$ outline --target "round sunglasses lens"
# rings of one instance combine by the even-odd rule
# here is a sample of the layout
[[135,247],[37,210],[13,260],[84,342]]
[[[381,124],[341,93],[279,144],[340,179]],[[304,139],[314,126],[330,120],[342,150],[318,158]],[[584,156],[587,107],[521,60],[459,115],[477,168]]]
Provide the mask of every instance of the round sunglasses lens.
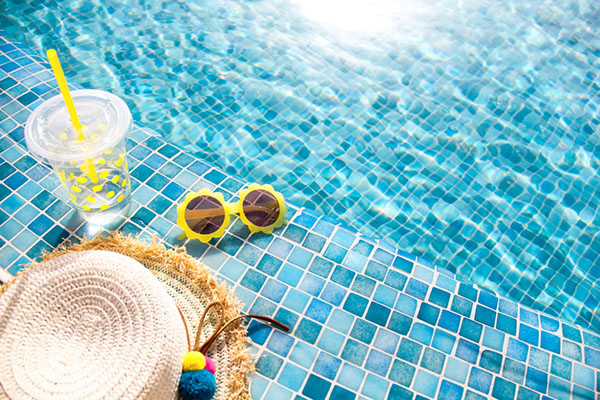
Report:
[[243,202],[243,211],[247,219],[254,225],[262,227],[267,227],[275,223],[279,216],[280,212],[279,204],[276,198],[270,193],[264,190],[258,189],[259,190],[254,190],[247,194]]
[[190,229],[199,234],[210,234],[215,232],[223,225],[225,217],[225,211],[221,203],[216,199],[210,196],[198,196],[189,202],[185,211],[185,219],[186,223]]

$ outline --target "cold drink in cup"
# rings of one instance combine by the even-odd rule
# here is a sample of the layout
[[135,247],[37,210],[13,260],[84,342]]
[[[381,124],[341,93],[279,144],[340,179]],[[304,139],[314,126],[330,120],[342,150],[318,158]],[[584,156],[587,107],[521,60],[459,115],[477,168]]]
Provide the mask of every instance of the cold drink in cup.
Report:
[[63,99],[59,94],[41,104],[28,118],[25,128],[25,136],[28,150],[42,161],[49,164],[58,176],[68,195],[68,200],[88,221],[99,224],[107,224],[124,215],[129,206],[131,188],[126,153],[125,140],[132,127],[132,117],[127,105],[118,97],[110,93],[98,90],[75,90],[71,94],[82,128],[82,132],[76,132]]

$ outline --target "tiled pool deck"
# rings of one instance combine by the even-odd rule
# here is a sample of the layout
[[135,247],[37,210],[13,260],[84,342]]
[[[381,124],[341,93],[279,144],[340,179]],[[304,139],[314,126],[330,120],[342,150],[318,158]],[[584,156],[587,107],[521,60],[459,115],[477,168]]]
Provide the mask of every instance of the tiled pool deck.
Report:
[[[600,336],[531,310],[464,283],[457,282],[452,274],[424,263],[399,250],[388,248],[313,212],[290,205],[289,223],[272,235],[252,234],[237,220],[225,236],[206,245],[197,241],[179,242],[175,205],[187,191],[207,187],[220,191],[230,200],[245,183],[193,158],[156,136],[136,127],[128,142],[133,198],[131,217],[120,227],[122,232],[160,237],[167,245],[182,245],[234,288],[238,297],[252,313],[271,315],[292,327],[290,336],[254,321],[248,326],[257,356],[257,373],[252,379],[251,390],[254,398],[285,399],[386,399],[486,399],[600,399]],[[68,238],[77,239],[95,232],[64,201],[65,195],[55,176],[26,153],[22,127],[30,112],[44,100],[58,93],[52,75],[38,56],[0,37],[0,279],[14,275],[20,267]]]

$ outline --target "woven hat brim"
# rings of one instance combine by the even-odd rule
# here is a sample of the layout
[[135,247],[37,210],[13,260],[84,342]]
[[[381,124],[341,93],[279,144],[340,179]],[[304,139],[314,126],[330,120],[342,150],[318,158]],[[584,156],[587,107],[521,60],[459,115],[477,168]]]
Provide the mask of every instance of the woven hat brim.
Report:
[[[190,334],[194,336],[197,325],[206,305],[211,301],[218,300],[222,302],[224,311],[223,317],[226,321],[240,315],[242,307],[232,290],[224,283],[217,280],[207,267],[195,258],[189,255],[181,248],[167,249],[157,241],[146,243],[140,240],[117,232],[107,237],[98,237],[78,243],[62,245],[42,257],[45,261],[69,252],[92,250],[108,250],[128,256],[138,261],[156,276],[181,310],[186,320]],[[250,376],[255,367],[248,350],[246,330],[241,322],[223,333],[207,353],[215,361],[217,368],[215,375],[217,383],[217,390],[214,400],[250,399],[249,385]],[[218,321],[218,316],[210,312],[203,328],[201,341],[206,340],[212,333]],[[0,294],[5,290],[7,285],[3,285],[0,289]]]

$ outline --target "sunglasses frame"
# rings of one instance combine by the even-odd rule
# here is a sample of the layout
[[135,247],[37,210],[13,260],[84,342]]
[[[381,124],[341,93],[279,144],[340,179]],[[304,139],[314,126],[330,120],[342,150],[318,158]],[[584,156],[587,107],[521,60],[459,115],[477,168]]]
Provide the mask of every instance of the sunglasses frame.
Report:
[[[188,239],[197,239],[204,243],[223,235],[231,220],[231,214],[235,214],[239,216],[240,220],[247,226],[252,233],[261,232],[268,234],[272,233],[275,228],[279,228],[284,224],[287,208],[282,194],[274,190],[270,184],[260,185],[253,183],[246,189],[239,191],[239,201],[231,203],[225,201],[223,194],[206,188],[201,189],[197,192],[193,192],[186,194],[184,201],[177,206],[177,214],[178,212],[177,224],[184,232]],[[194,231],[187,225],[185,215],[186,209],[189,203],[198,196],[209,196],[217,200],[223,208],[225,214],[223,223],[215,232],[208,234],[200,234]],[[254,224],[247,218],[243,211],[243,203],[247,195],[256,190],[263,190],[269,193],[276,199],[280,209],[278,217],[274,223],[266,227],[262,227]]]

